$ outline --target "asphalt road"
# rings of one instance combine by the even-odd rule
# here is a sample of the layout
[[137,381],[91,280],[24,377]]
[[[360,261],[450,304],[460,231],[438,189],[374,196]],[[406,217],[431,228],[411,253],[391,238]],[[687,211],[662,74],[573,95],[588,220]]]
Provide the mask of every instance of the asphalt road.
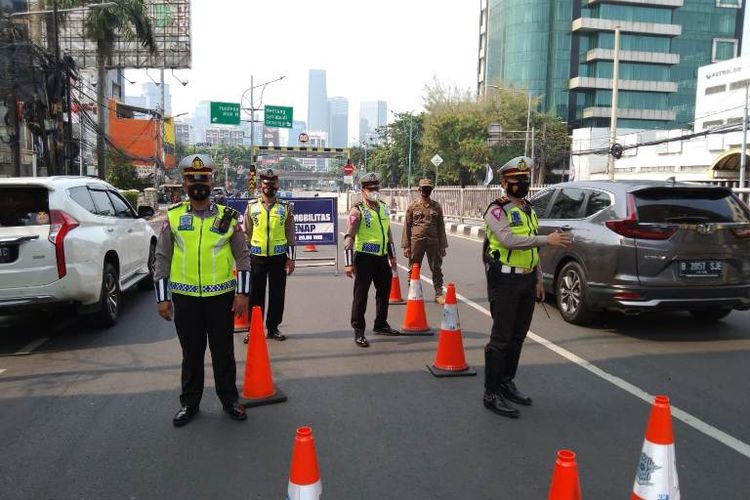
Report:
[[[566,447],[577,452],[582,492],[586,498],[626,498],[630,493],[650,408],[646,394],[668,394],[672,400],[679,476],[683,498],[745,499],[750,488],[750,397],[747,362],[750,345],[750,312],[736,313],[708,328],[684,313],[637,317],[609,316],[586,328],[567,325],[549,303],[550,320],[538,305],[517,381],[535,399],[516,421],[494,415],[481,407],[483,354],[490,324],[479,242],[451,236],[444,272],[466,301],[459,305],[467,361],[479,370],[479,376],[437,380],[424,369],[433,360],[437,337],[368,337],[373,345],[367,351],[355,346],[349,320],[352,281],[330,268],[299,269],[288,282],[286,319],[281,327],[290,340],[268,344],[276,383],[289,397],[288,403],[250,409],[247,422],[234,422],[224,415],[215,396],[208,356],[206,386],[200,415],[185,428],[173,429],[170,419],[178,407],[179,349],[173,325],[157,318],[152,293],[127,293],[120,323],[110,330],[90,330],[81,319],[53,317],[0,318],[0,436],[4,445],[0,460],[0,499],[284,498],[295,428],[311,424],[315,435],[325,499],[435,499],[546,498],[556,451]],[[245,348],[237,334],[238,386],[242,383]],[[439,329],[440,307],[427,303],[429,325]],[[404,305],[391,307],[391,324],[397,328],[403,320]],[[426,298],[432,299],[432,287],[423,281]],[[406,273],[401,270],[402,294],[406,293]],[[371,302],[367,317],[371,326],[374,306]]]

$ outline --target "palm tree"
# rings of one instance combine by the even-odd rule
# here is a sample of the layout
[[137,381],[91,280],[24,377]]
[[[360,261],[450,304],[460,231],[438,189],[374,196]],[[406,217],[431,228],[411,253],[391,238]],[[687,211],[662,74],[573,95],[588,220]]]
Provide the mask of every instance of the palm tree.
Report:
[[123,36],[128,39],[137,41],[152,52],[156,52],[156,44],[153,34],[151,21],[148,15],[144,0],[110,0],[117,4],[109,7],[89,10],[85,22],[86,36],[97,43],[97,107],[99,130],[97,137],[97,154],[98,176],[104,180],[106,172],[105,139],[107,115],[105,104],[105,84],[107,63],[111,63],[114,44],[117,36]]

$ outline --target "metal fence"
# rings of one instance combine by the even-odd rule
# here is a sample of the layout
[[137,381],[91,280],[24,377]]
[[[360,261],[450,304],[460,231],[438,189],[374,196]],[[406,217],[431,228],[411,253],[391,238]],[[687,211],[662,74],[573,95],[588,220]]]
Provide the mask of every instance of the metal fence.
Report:
[[[431,197],[442,205],[444,217],[461,221],[468,220],[480,220],[490,202],[502,196],[503,192],[499,186],[488,187],[474,186],[463,188],[456,186],[440,186],[433,190]],[[413,188],[410,193],[407,188],[384,188],[380,190],[383,201],[388,205],[392,212],[405,212],[409,204],[418,198],[419,194],[417,190]],[[704,181],[705,184],[719,185],[731,188],[746,204],[750,204],[750,188],[739,189],[737,181]],[[339,202],[339,212],[344,213],[360,199],[359,193],[349,193],[348,204]],[[532,195],[548,186],[535,186],[529,190]]]

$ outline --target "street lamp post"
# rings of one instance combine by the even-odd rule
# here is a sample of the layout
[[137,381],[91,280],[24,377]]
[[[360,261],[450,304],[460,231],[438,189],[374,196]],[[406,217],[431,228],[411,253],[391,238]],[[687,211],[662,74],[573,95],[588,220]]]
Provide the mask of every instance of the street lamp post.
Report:
[[[531,101],[531,92],[526,90],[527,98],[527,115],[525,135],[524,144],[524,156],[529,156],[529,131],[530,123]],[[519,93],[523,93],[523,90],[511,89],[502,87],[494,85],[489,84],[486,85],[497,90]]]
[[251,142],[250,146],[252,158],[251,159],[252,165],[255,165],[254,150],[255,140],[254,136],[255,128],[255,114],[256,108],[254,102],[254,89],[258,87],[262,87],[261,96],[259,107],[262,102],[262,95],[267,85],[281,80],[285,78],[285,74],[273,80],[268,81],[264,83],[256,85],[254,83],[254,75],[251,75],[251,86],[241,94],[240,105],[242,108],[242,102],[246,93],[250,91],[250,98],[251,130]]

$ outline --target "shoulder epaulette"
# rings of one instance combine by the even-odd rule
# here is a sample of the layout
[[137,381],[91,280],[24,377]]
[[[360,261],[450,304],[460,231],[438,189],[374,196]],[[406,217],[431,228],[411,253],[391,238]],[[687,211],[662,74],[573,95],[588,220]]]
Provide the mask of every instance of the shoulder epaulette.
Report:
[[178,202],[168,207],[168,210],[172,210],[182,206],[184,202]]
[[490,209],[493,205],[494,205],[498,206],[501,210],[505,211],[505,206],[510,203],[511,203],[511,200],[505,196],[496,199],[491,202],[490,203],[484,213],[485,216]]

